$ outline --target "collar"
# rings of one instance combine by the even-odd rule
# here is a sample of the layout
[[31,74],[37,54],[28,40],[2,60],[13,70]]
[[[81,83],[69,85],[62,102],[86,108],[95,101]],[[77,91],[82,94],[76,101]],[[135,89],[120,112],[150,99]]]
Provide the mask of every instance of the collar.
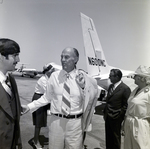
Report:
[[76,76],[77,70],[75,69],[73,70],[72,71],[68,73],[64,70],[62,70],[62,73],[63,77],[66,77],[68,74],[71,79],[72,79]]
[[114,89],[116,89],[119,84],[121,84],[122,81],[120,81],[114,84]]
[[2,83],[6,81],[7,77],[7,76],[4,75],[3,72],[0,71],[0,82]]

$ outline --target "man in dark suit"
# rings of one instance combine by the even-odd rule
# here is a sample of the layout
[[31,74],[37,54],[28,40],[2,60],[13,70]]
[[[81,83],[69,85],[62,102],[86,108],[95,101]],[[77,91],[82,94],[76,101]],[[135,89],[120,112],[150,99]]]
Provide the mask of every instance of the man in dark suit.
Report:
[[122,76],[122,72],[118,69],[112,69],[110,72],[110,73],[109,77],[112,84],[109,86],[108,93],[106,99],[106,106],[104,110],[105,129],[106,139],[106,149],[120,149],[121,147],[121,124],[124,119],[125,114],[127,107],[127,101],[131,92],[130,88],[125,84],[121,81]]
[[21,108],[20,103],[17,86],[14,77],[10,74],[7,73],[10,71],[14,71],[15,69],[16,64],[20,61],[19,56],[20,48],[18,44],[14,41],[9,39],[1,38],[0,41],[0,149],[21,149],[22,147],[20,133],[20,126],[19,124],[20,120]]

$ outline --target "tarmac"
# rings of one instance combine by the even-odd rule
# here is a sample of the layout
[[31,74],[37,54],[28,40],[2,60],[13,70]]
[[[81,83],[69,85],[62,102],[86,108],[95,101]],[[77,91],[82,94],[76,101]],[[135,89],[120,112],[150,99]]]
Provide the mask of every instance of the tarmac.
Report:
[[[92,122],[92,131],[88,132],[87,132],[84,144],[85,144],[87,149],[105,149],[105,130],[104,125],[105,123],[103,119],[103,115],[102,111],[104,107],[104,103],[100,101],[98,101],[95,110],[95,114],[93,115]],[[15,76],[18,87],[19,95],[20,96],[21,104],[27,104],[31,102],[34,91],[34,88],[38,78],[27,78],[19,76]],[[34,134],[34,127],[32,123],[32,115],[29,111],[28,113],[21,116],[20,124],[21,130],[22,141],[23,145],[23,149],[33,149],[33,147],[29,144]],[[43,149],[48,149],[48,145],[46,145],[48,141],[48,127],[43,127],[41,130],[40,137],[40,141],[43,146]],[[122,137],[122,142],[121,144],[122,148],[120,149],[123,149],[123,139]],[[48,123],[50,119],[50,116],[48,116]]]

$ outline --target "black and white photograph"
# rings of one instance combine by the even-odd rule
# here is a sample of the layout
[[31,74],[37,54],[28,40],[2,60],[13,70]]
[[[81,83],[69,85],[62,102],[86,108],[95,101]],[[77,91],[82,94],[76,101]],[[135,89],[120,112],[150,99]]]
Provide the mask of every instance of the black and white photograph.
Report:
[[150,46],[150,0],[0,0],[0,149],[150,149]]

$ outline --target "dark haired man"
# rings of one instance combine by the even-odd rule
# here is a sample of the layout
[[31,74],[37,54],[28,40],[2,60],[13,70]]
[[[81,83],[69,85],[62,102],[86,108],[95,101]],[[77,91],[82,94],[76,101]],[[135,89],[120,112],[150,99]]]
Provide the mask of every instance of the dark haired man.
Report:
[[14,41],[9,39],[1,38],[0,41],[0,149],[16,149],[16,148],[20,149],[22,148],[20,132],[20,126],[19,124],[20,120],[21,108],[20,103],[17,86],[13,76],[7,72],[12,71],[16,70],[15,69],[16,64],[20,61],[19,56],[20,48],[18,44]]
[[120,149],[121,147],[121,124],[124,119],[125,114],[127,107],[127,101],[131,92],[130,88],[125,84],[121,81],[122,76],[122,72],[118,69],[112,69],[110,72],[110,73],[109,77],[112,84],[109,86],[108,93],[106,99],[106,106],[104,110],[105,127],[106,141],[106,149]]
[[49,149],[81,149],[83,144],[83,131],[86,131],[91,121],[95,106],[98,96],[98,89],[97,85],[96,80],[87,75],[84,71],[78,70],[75,68],[79,58],[79,54],[76,48],[69,47],[62,50],[61,58],[62,70],[53,72],[48,82],[46,91],[44,95],[39,99],[31,103],[26,106],[24,104],[24,112],[27,112],[29,110],[33,111],[42,106],[50,102],[51,104],[51,117],[49,127]]

